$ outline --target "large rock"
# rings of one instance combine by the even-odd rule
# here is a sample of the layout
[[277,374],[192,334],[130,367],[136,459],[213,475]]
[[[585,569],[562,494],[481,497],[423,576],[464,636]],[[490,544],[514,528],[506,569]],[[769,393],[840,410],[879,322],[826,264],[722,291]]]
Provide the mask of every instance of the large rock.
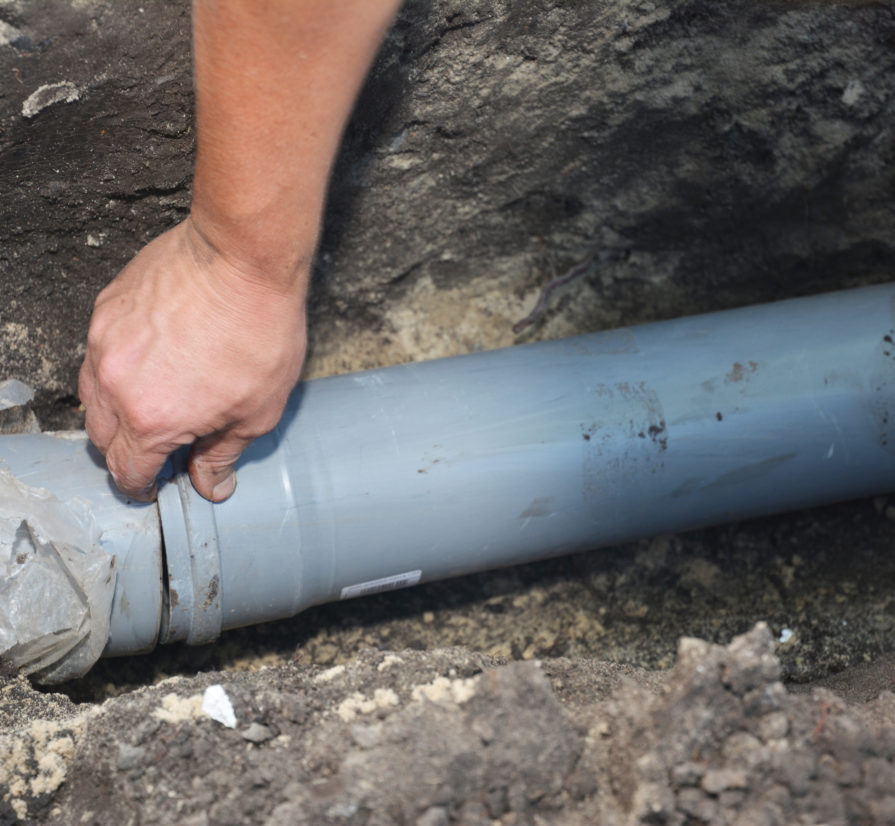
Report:
[[[336,170],[312,302],[312,346],[308,375],[477,349],[892,278],[895,255],[892,175],[895,147],[895,4],[755,3],[750,0],[621,0],[614,2],[422,0],[408,3],[390,34],[356,108]],[[0,4],[0,193],[5,207],[0,218],[0,353],[7,375],[33,383],[45,411],[73,396],[92,297],[145,241],[187,214],[192,153],[188,2],[160,0],[6,2]],[[552,280],[558,279],[534,324],[519,326]]]

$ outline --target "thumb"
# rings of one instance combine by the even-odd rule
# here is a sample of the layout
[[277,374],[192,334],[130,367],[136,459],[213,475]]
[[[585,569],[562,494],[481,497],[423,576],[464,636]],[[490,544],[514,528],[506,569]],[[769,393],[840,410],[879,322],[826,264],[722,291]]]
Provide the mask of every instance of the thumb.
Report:
[[198,439],[191,449],[189,464],[190,477],[195,490],[203,497],[213,502],[222,502],[229,498],[236,490],[236,475],[234,467],[241,454],[253,439],[237,436],[228,431],[221,431]]

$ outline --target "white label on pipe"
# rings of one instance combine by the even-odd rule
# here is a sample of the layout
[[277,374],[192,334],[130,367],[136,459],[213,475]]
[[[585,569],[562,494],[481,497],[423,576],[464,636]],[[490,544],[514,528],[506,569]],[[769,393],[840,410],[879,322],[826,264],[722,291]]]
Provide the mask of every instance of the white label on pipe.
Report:
[[343,587],[340,594],[340,599],[344,600],[399,589],[415,585],[421,580],[422,570],[414,570],[403,573],[389,576],[349,586]]

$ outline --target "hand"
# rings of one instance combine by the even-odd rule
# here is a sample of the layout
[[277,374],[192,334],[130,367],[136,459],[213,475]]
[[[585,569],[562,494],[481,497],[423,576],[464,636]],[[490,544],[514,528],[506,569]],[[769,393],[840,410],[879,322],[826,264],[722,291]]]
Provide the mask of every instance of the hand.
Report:
[[157,475],[169,454],[181,445],[192,444],[189,471],[194,488],[205,498],[219,502],[232,495],[236,484],[234,464],[248,443],[275,427],[300,373],[306,349],[305,303],[307,264],[288,282],[275,283],[227,258],[208,243],[189,218],[147,245],[97,297],[89,330],[87,352],[80,374],[79,394],[86,409],[86,429],[93,442],[106,457],[108,468],[120,490],[133,498],[148,501],[155,499]]

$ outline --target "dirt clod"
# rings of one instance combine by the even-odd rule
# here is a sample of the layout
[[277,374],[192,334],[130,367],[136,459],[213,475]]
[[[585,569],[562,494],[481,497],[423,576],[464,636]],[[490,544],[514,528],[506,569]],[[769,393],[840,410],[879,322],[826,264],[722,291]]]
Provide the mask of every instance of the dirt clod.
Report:
[[[341,670],[285,665],[250,674],[210,674],[172,680],[104,703],[86,713],[64,702],[42,699],[21,680],[4,683],[0,711],[10,719],[23,696],[56,717],[49,753],[54,756],[23,762],[0,785],[6,812],[40,823],[145,824],[435,824],[467,823],[650,824],[831,824],[886,823],[892,814],[895,783],[895,694],[883,691],[868,708],[854,708],[825,688],[793,695],[779,681],[774,639],[763,623],[725,647],[682,639],[676,666],[657,680],[650,673],[579,660],[508,663],[454,648],[431,652],[367,652]],[[189,700],[219,680],[234,705],[238,723],[232,731],[204,715]],[[8,754],[16,754],[36,740],[33,722],[7,732]],[[347,720],[339,710],[359,692],[364,698],[393,697],[393,702],[368,702]],[[866,724],[866,711],[889,723],[872,728]],[[186,709],[180,716],[155,714],[162,707]]]

